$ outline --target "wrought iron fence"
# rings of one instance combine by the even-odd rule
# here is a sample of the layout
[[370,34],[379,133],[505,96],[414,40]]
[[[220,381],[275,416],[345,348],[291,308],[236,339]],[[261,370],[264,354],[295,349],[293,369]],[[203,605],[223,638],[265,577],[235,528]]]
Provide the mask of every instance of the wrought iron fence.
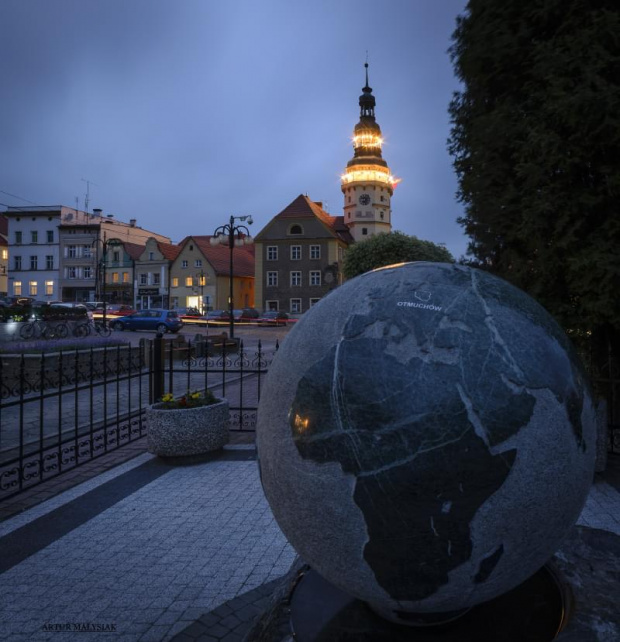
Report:
[[263,380],[277,347],[266,354],[260,342],[255,350],[247,352],[242,344],[215,340],[205,341],[197,337],[196,341],[142,340],[137,348],[126,345],[95,347],[34,354],[0,355],[0,501],[145,436],[144,409],[167,392],[178,394],[191,390],[210,388],[218,396],[227,397],[230,405],[231,430],[251,431],[255,429],[257,408]]
[[180,340],[165,341],[156,337],[152,343],[153,356],[151,374],[151,402],[154,402],[168,392],[177,396],[188,391],[210,389],[216,396],[227,398],[230,408],[230,429],[237,431],[254,431],[256,426],[256,415],[264,378],[279,346],[277,340],[273,349],[265,351],[260,340],[255,349],[246,349],[243,342],[219,337],[205,339],[200,335],[196,335],[196,340],[187,342]]

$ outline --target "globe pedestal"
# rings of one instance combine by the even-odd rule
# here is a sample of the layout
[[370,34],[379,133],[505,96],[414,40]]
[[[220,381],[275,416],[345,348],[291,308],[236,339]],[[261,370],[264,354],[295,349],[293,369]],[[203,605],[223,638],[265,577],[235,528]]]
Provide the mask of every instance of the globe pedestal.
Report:
[[309,568],[302,572],[290,595],[290,628],[298,642],[414,642],[549,642],[555,639],[566,623],[571,612],[573,600],[570,588],[561,578],[553,564],[548,564],[524,582],[504,595],[460,613],[415,614],[403,613],[403,625],[388,621],[366,604],[330,584],[317,573]]

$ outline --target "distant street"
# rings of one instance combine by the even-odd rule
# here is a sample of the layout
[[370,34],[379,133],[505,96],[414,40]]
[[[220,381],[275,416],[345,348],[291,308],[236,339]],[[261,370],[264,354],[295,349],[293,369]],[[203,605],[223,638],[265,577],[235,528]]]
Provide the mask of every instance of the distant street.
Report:
[[[281,344],[293,325],[283,327],[248,325],[235,326],[235,336],[243,340],[245,350],[256,350],[260,339],[263,350],[273,350],[277,341]],[[182,335],[188,341],[193,340],[197,334],[212,337],[224,332],[229,333],[228,324],[220,327],[204,326],[185,324],[177,336]],[[156,332],[146,331],[126,331],[114,332],[111,336],[119,336],[130,341],[132,345],[138,345],[141,338],[151,339],[155,337]],[[176,335],[166,334],[165,340],[173,339]]]

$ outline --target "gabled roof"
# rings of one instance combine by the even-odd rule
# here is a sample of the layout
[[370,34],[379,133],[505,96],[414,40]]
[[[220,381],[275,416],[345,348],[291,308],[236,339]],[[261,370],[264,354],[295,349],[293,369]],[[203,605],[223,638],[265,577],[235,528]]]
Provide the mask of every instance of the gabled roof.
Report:
[[353,243],[353,239],[348,228],[344,222],[344,216],[332,216],[323,210],[320,204],[313,201],[307,196],[301,194],[293,201],[271,220],[263,230],[256,237],[260,237],[262,233],[274,220],[281,219],[306,218],[317,218],[327,227],[329,232],[340,240],[347,244]]
[[[230,250],[228,246],[220,244],[213,246],[210,241],[212,236],[201,236],[186,237],[178,246],[184,247],[187,242],[192,240],[213,268],[217,275],[227,276],[229,273]],[[252,244],[233,248],[233,275],[239,277],[255,277],[254,256],[254,245]]]
[[157,241],[157,246],[160,251],[165,258],[169,260],[174,260],[178,256],[181,251],[182,247],[181,245],[177,245],[165,243]]
[[123,244],[126,251],[133,260],[138,260],[145,248],[145,246],[129,242],[124,242]]

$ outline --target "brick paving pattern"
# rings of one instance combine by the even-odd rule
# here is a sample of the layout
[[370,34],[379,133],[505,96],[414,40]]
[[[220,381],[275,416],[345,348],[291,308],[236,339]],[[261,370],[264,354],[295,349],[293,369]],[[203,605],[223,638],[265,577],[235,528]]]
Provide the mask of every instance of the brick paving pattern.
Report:
[[[45,625],[75,622],[89,622],[101,625],[114,625],[117,639],[153,641],[169,639],[227,601],[286,574],[295,555],[274,520],[261,489],[255,461],[213,461],[208,463],[172,468],[165,474],[5,572],[2,577],[4,585],[12,588],[0,595],[0,634],[3,639],[18,640],[75,639],[75,633],[45,631]],[[236,615],[215,631],[227,634],[242,621]],[[91,633],[94,638],[107,634]]]

